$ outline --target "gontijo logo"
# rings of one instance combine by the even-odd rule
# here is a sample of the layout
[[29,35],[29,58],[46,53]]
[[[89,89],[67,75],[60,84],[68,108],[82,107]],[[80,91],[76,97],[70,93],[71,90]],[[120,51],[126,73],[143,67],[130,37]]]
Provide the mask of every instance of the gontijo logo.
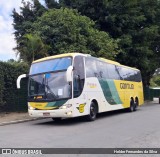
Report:
[[120,88],[123,89],[134,89],[134,85],[133,84],[125,83],[120,83]]

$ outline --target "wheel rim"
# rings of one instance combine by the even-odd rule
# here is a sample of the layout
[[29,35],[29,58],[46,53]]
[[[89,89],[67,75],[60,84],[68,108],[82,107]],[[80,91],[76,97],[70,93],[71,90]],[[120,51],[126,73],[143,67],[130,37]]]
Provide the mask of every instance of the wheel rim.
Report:
[[94,105],[92,105],[90,109],[90,116],[93,118],[95,118],[96,114],[96,109]]
[[132,100],[130,107],[130,111],[133,112],[134,110],[134,102]]
[[131,111],[135,110],[134,109],[133,103],[131,106]]
[[135,103],[135,110],[136,110],[139,104],[138,100],[136,100]]

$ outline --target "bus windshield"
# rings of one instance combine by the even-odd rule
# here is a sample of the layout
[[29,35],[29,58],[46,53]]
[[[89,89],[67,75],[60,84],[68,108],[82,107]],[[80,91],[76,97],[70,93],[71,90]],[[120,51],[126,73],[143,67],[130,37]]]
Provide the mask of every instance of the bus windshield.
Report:
[[53,73],[55,72],[42,74],[31,76],[30,75],[29,82],[29,99],[32,100],[54,100],[52,101],[68,98],[72,97],[71,96],[71,87],[70,83],[67,82],[65,78],[66,72],[67,71],[62,71],[64,72],[59,72]]
[[58,58],[50,60],[48,60],[40,62],[34,63],[31,65],[30,72],[29,74],[32,75],[43,73],[50,72],[65,70],[67,70],[67,69],[72,63],[72,61],[71,57],[65,57],[61,58]]

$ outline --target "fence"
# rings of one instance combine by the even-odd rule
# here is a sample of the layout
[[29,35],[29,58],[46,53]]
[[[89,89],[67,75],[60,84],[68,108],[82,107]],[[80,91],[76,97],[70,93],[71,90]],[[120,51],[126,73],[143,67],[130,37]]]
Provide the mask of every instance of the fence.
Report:
[[147,100],[153,101],[153,99],[154,97],[159,98],[160,98],[160,89],[153,89],[148,87],[144,87],[144,99]]

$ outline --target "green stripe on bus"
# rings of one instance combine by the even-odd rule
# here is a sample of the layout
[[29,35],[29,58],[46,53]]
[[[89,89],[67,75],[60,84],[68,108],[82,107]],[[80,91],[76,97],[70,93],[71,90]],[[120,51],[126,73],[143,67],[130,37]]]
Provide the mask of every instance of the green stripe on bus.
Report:
[[50,102],[45,106],[48,107],[59,107],[66,103],[68,101],[66,100],[62,100],[58,101]]
[[120,98],[115,85],[113,80],[106,80],[103,79],[99,80],[103,93],[108,103],[112,105],[118,104],[122,104],[122,102]]

